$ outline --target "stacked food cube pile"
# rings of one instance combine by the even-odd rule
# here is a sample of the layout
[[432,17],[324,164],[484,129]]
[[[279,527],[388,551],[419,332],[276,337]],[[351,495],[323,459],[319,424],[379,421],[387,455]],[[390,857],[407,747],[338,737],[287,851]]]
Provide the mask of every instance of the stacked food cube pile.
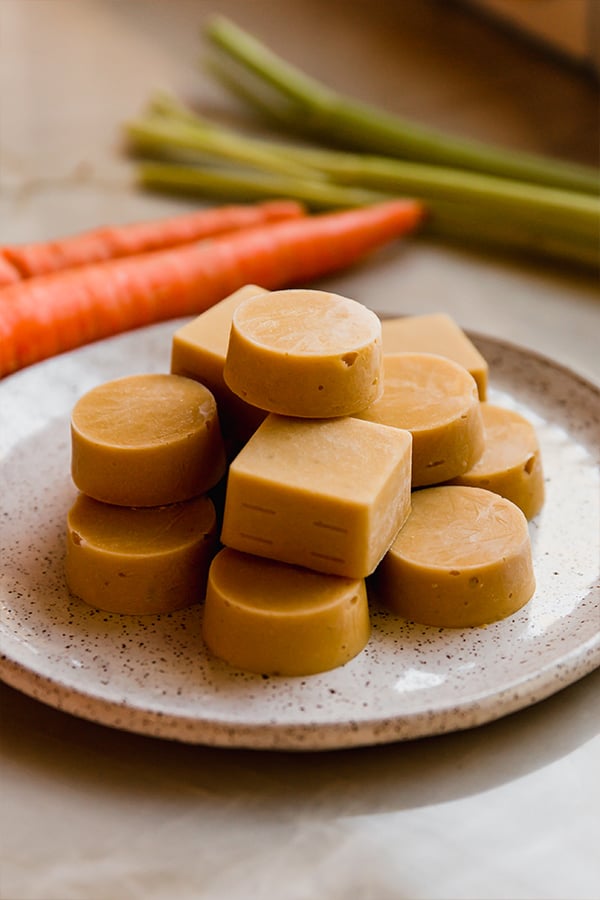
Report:
[[[426,624],[464,626],[483,624],[513,613],[533,596],[534,582],[527,519],[538,512],[543,500],[543,479],[537,442],[531,425],[516,413],[486,403],[487,365],[465,334],[446,316],[421,316],[383,322],[359,302],[322,291],[298,290],[271,292],[249,285],[176,331],[173,338],[170,375],[141,377],[171,379],[173,384],[194,386],[216,400],[218,419],[208,403],[204,432],[212,434],[210,451],[205,444],[203,461],[187,459],[188,471],[211,471],[209,480],[177,494],[169,477],[140,472],[142,484],[172,484],[157,506],[155,492],[146,493],[145,502],[158,517],[201,501],[214,507],[206,494],[224,472],[223,440],[229,462],[222,505],[221,550],[211,540],[219,525],[204,528],[203,550],[194,600],[204,599],[203,636],[210,650],[235,667],[265,674],[308,675],[344,664],[363,649],[370,634],[369,599],[375,596],[401,615]],[[145,609],[144,590],[127,609],[122,589],[115,602],[93,594],[72,573],[88,566],[72,509],[67,574],[71,590],[91,603],[122,612],[161,612],[160,603]],[[81,491],[100,505],[115,504],[115,495],[90,490],[77,462],[84,444],[75,427],[82,411],[74,408],[73,477]],[[116,481],[106,460],[94,466],[89,459],[82,471],[102,471],[102,483]],[[172,474],[187,467],[163,457],[161,466]],[[162,417],[159,401],[151,417],[155,427]],[[94,410],[94,422],[111,418]],[[135,507],[128,493],[118,501]],[[117,484],[136,480],[119,476]],[[178,425],[179,440],[187,430]]]
[[83,395],[74,407],[71,418],[72,477],[80,493],[67,516],[66,577],[71,591],[92,605],[110,612],[133,614],[171,612],[197,601],[199,589],[206,584],[208,568],[217,544],[217,514],[208,492],[224,476],[226,461],[214,397],[206,387],[191,380],[169,374],[146,374],[123,378],[102,384]]
[[[369,636],[369,617],[365,578],[372,573],[407,517],[410,507],[411,435],[407,431],[353,418],[380,396],[382,389],[381,323],[375,315],[356,301],[319,291],[286,291],[248,296],[234,309],[223,372],[225,386],[238,398],[263,411],[264,419],[229,466],[221,538],[226,547],[212,565],[205,605],[203,632],[209,648],[241,669],[302,675],[340,665],[362,650]],[[178,370],[176,349],[172,366]]]

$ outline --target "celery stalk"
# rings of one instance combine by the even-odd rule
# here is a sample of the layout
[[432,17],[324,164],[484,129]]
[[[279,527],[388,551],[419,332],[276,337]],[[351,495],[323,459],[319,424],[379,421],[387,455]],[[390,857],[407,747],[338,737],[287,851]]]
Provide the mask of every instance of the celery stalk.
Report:
[[228,199],[246,202],[272,198],[287,198],[297,200],[316,210],[352,208],[390,199],[389,194],[349,187],[340,187],[332,183],[277,174],[261,173],[252,170],[232,167],[196,166],[152,160],[144,160],[137,164],[137,178],[141,186],[166,192],[224,200]]
[[[465,238],[509,249],[527,249],[589,265],[598,261],[598,227],[600,220],[600,204],[586,195],[435,166],[429,166],[387,158],[309,148],[270,140],[252,139],[206,122],[184,108],[161,97],[145,117],[126,126],[130,142],[137,153],[163,156],[178,162],[233,166],[274,176],[287,176],[287,193],[318,207],[346,205],[360,197],[411,195],[424,200],[430,212],[424,229],[440,237]],[[192,186],[179,170],[177,180]],[[265,187],[264,177],[259,183],[259,194]],[[327,183],[318,188],[318,181]]]
[[[224,58],[242,67],[242,76],[236,81],[249,100],[253,95],[250,75],[275,98],[267,101],[259,92],[254,93],[261,108],[272,109],[278,120],[309,134],[332,140],[345,146],[379,154],[461,169],[549,186],[598,195],[599,187],[598,173],[592,168],[498,147],[444,133],[394,115],[331,90],[286,62],[255,38],[224,17],[218,15],[209,22],[206,31],[207,42]],[[228,76],[229,84],[236,80],[234,76]]]
[[183,122],[158,121],[154,119],[129,122],[125,128],[131,144],[160,151],[168,146],[174,150],[180,149],[194,151],[201,156],[239,162],[278,174],[320,180],[326,177],[318,170],[280,152],[275,145],[273,150],[264,142],[243,141],[236,135],[223,129],[212,127],[199,127]]
[[[147,160],[141,160],[137,166],[138,183],[145,188],[184,196],[250,202],[262,199],[285,197],[298,200],[315,210],[350,208],[387,199],[396,195],[386,194],[325,182],[308,180],[235,167],[203,166]],[[421,230],[425,236],[442,237],[446,240],[464,247],[471,246],[506,253],[518,252],[536,257],[575,264],[584,268],[597,266],[598,255],[596,246],[573,241],[563,235],[549,233],[541,225],[537,228],[492,217],[484,222],[465,205],[443,205],[436,216],[432,216]]]
[[249,137],[209,123],[190,112],[174,108],[165,110],[162,119],[146,118],[131,122],[126,126],[130,139],[138,145],[187,149],[197,153],[240,162],[270,171],[313,178],[327,177],[341,184],[357,185],[393,193],[408,192],[432,202],[438,199],[465,201],[471,203],[482,202],[488,209],[494,206],[508,213],[519,213],[532,217],[560,217],[560,228],[571,228],[577,233],[597,237],[600,220],[600,202],[587,195],[447,168],[402,161],[391,158],[329,150]]

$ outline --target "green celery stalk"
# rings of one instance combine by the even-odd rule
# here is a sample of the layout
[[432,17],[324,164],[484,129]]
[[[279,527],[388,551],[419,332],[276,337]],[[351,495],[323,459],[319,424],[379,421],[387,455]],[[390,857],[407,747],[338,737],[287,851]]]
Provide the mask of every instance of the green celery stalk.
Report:
[[[224,162],[274,175],[290,176],[289,189],[299,191],[302,182],[305,201],[316,198],[319,206],[340,204],[339,191],[344,188],[390,195],[405,194],[423,199],[431,212],[425,230],[442,237],[467,237],[506,248],[537,250],[566,259],[594,265],[598,259],[598,229],[600,221],[600,203],[585,195],[434,166],[429,166],[392,159],[318,149],[247,137],[206,122],[184,108],[164,99],[153,105],[149,115],[126,126],[129,139],[137,153],[170,156],[177,162],[214,162],[222,168]],[[315,183],[324,180],[337,187],[338,195],[325,187],[316,193]]]
[[[230,86],[237,83],[238,90],[264,110],[270,110],[279,122],[307,134],[327,139],[343,146],[380,154],[466,170],[596,195],[599,191],[598,172],[593,168],[502,148],[444,133],[379,109],[333,91],[286,62],[254,37],[222,16],[216,16],[208,24],[205,33],[210,46],[226,61],[241,67],[241,75],[227,74],[224,78]],[[255,91],[250,76],[259,86]]]
[[254,170],[233,167],[205,166],[196,166],[152,160],[141,160],[137,166],[137,181],[144,187],[171,193],[205,197],[221,200],[227,199],[248,202],[264,199],[284,197],[302,202],[312,209],[317,210],[352,208],[391,199],[389,194],[349,187],[341,187],[326,181],[308,179],[280,174],[258,173]]
[[[350,208],[398,196],[320,181],[312,181],[290,176],[276,175],[243,168],[193,165],[144,159],[137,163],[137,178],[141,186],[152,190],[192,197],[250,202],[262,199],[285,197],[298,200],[317,211],[339,208]],[[421,229],[425,236],[441,237],[461,246],[471,246],[504,253],[516,251],[541,258],[561,261],[587,268],[597,266],[598,254],[595,246],[590,247],[558,234],[550,234],[541,226],[537,229],[492,218],[484,222],[467,207],[448,204],[439,208],[438,214],[429,218]]]
[[125,130],[131,144],[150,151],[155,150],[159,153],[168,147],[172,150],[192,151],[203,157],[240,162],[278,174],[320,180],[326,177],[317,169],[282,153],[275,144],[272,150],[266,142],[243,141],[239,136],[226,130],[211,126],[204,126],[198,118],[195,124],[184,120],[161,119],[154,117],[126,123]]

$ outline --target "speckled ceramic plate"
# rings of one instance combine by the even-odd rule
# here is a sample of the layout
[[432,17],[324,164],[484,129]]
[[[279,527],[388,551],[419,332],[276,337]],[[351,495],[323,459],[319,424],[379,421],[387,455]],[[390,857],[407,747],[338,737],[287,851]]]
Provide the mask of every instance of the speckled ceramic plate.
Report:
[[78,396],[99,382],[134,372],[167,371],[171,334],[178,323],[168,323],[86,347],[14,375],[0,383],[0,676],[12,686],[50,705],[109,726],[185,742],[234,747],[315,750],[382,743],[442,733],[484,723],[541,700],[588,673],[600,664],[599,503],[597,450],[600,445],[600,390],[575,374],[525,350],[489,338],[473,337],[490,364],[491,400],[523,412],[538,428],[547,482],[547,500],[544,510],[530,525],[538,587],[533,600],[515,616],[485,628],[458,630],[416,626],[373,609],[373,635],[365,650],[344,668],[308,678],[264,678],[235,671],[206,653],[200,635],[201,607],[162,617],[123,617],[96,611],[68,595],[63,576],[64,519],[75,493],[70,478],[69,414]]

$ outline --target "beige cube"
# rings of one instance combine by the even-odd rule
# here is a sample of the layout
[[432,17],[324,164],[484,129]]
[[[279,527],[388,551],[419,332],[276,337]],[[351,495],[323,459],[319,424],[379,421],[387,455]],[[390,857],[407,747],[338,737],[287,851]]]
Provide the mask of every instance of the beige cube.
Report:
[[353,415],[375,401],[381,394],[382,374],[381,323],[375,314],[361,303],[327,291],[295,289],[260,294],[249,298],[238,305],[234,311],[223,377],[232,391],[257,407],[277,414],[305,418],[324,418]]
[[235,309],[243,300],[267,291],[256,285],[249,283],[178,329],[173,335],[171,353],[171,372],[191,378],[202,383],[211,390],[217,401],[223,434],[242,444],[266,417],[265,412],[247,403],[231,391],[223,379],[223,372],[227,351],[233,313]]
[[476,382],[480,400],[485,400],[487,396],[488,374],[488,365],[485,359],[462,329],[449,315],[442,313],[417,316],[409,316],[382,320],[383,349],[385,354],[401,352],[418,352],[438,354],[458,363],[468,370]]
[[321,420],[293,418],[270,414],[230,465],[221,538],[224,545],[238,550],[328,573],[354,578],[365,577],[373,572],[407,518],[410,507],[412,437],[408,431],[349,417]]

